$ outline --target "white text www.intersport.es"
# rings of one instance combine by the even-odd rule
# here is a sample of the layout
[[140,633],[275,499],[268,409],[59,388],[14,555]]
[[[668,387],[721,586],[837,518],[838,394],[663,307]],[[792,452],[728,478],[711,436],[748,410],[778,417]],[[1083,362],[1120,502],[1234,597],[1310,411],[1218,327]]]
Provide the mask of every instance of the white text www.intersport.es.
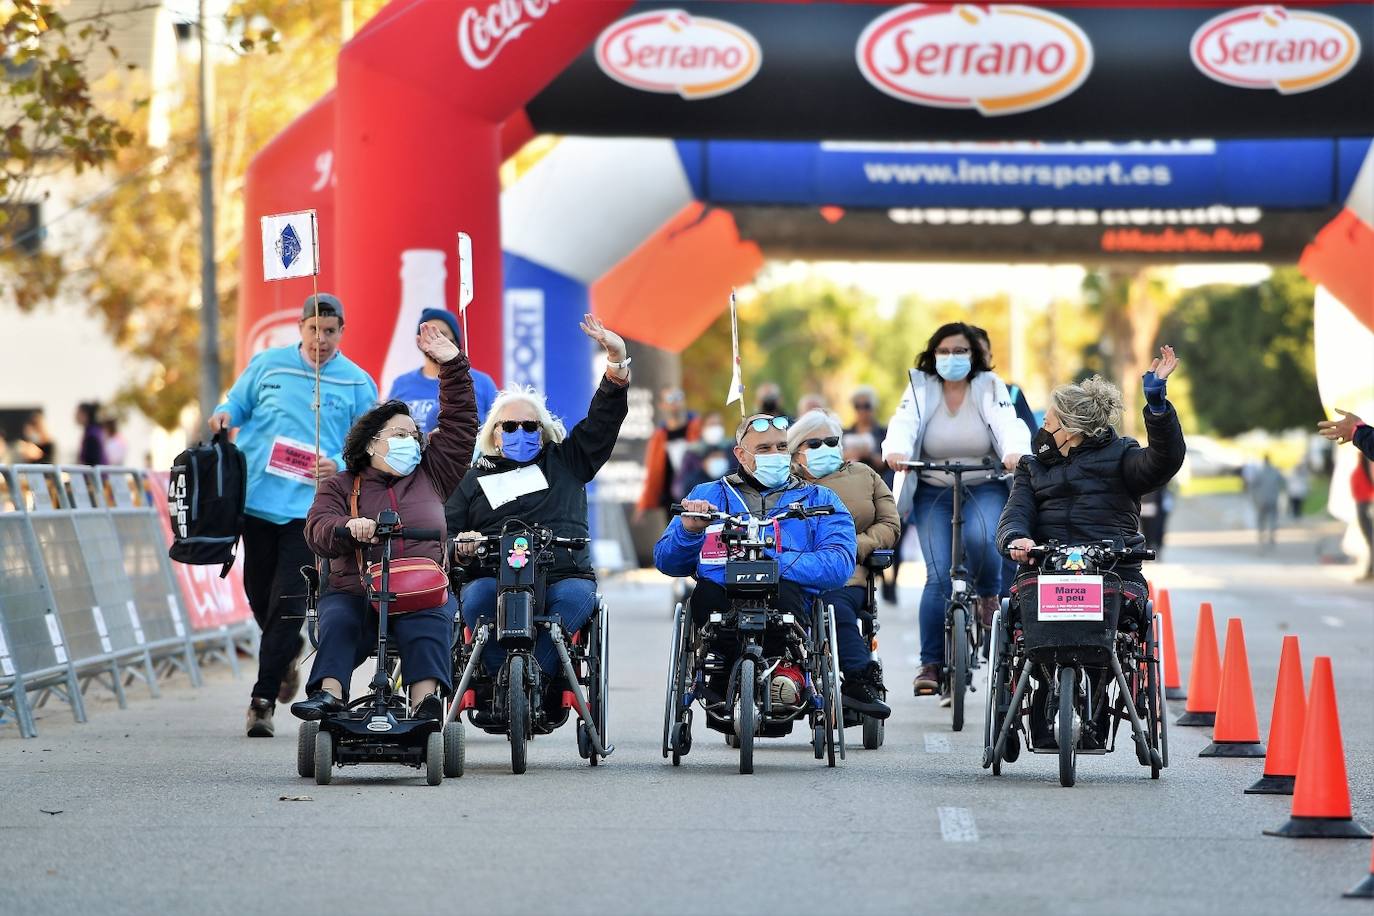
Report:
[[874,184],[933,185],[1027,185],[1057,188],[1115,186],[1167,186],[1173,181],[1169,165],[1136,164],[1127,166],[1117,160],[1097,164],[1059,165],[997,161],[975,162],[960,158],[955,165],[940,163],[922,164],[914,163],[864,162],[863,167],[867,180]]

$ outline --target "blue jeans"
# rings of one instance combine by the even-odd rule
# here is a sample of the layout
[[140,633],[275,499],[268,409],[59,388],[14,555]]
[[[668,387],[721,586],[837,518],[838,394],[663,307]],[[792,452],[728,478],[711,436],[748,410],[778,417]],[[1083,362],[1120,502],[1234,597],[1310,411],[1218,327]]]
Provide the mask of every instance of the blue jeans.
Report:
[[[308,693],[317,690],[325,677],[335,677],[343,686],[346,699],[353,672],[376,647],[378,615],[364,596],[330,591],[319,600],[319,645],[307,688]],[[403,681],[409,685],[430,678],[438,680],[446,694],[451,691],[452,662],[451,649],[457,605],[451,593],[445,604],[426,610],[388,616],[388,640],[398,647]]]
[[[944,610],[951,593],[950,572],[952,553],[953,489],[921,483],[917,489],[913,503],[911,522],[916,525],[926,566],[926,579],[919,610],[921,645],[920,664],[941,664],[944,659]],[[997,481],[968,487],[963,504],[963,537],[964,563],[979,597],[994,597],[1000,593],[1003,563],[995,548],[996,529],[1008,496],[1007,488]]]
[[826,593],[822,597],[824,602],[834,608],[840,670],[847,674],[865,669],[872,660],[872,654],[867,642],[859,628],[857,612],[864,608],[868,590],[862,586],[846,586]]
[[[596,606],[596,582],[587,579],[570,578],[549,584],[546,589],[544,614],[558,616],[569,636],[579,630],[591,618]],[[495,622],[498,581],[493,576],[474,580],[466,584],[462,591],[462,614],[464,622],[470,628],[475,627],[478,617],[484,617],[490,622]],[[541,625],[534,650],[534,657],[545,675],[554,676],[561,670],[561,663],[551,637]],[[506,651],[493,641],[489,641],[483,652],[483,665],[488,674],[498,673],[504,663]]]

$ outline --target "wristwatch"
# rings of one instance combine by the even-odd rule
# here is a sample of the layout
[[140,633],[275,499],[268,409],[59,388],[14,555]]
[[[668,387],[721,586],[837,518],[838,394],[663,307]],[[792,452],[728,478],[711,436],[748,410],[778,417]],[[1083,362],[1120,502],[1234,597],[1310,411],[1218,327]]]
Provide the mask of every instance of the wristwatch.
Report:
[[632,361],[632,356],[627,355],[623,361],[619,363],[608,360],[606,364],[608,368],[612,369],[617,371],[627,369],[630,365]]

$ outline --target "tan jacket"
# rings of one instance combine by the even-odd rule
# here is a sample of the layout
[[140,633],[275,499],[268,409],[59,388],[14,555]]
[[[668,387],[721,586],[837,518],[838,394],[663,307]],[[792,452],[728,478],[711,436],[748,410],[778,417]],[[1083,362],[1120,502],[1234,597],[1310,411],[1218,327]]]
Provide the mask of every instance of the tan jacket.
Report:
[[857,536],[857,551],[858,565],[846,586],[866,585],[866,570],[863,563],[874,550],[895,548],[900,534],[899,517],[894,496],[889,488],[872,468],[860,462],[847,462],[839,470],[814,482],[830,489],[837,494],[853,517]]

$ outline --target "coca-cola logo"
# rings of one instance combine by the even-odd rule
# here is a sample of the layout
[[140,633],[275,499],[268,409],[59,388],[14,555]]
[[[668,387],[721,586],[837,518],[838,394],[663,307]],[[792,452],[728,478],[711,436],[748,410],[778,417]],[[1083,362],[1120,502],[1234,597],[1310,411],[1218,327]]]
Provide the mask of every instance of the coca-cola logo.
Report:
[[1339,80],[1354,67],[1362,50],[1358,34],[1339,18],[1315,12],[1288,10],[1281,6],[1253,6],[1215,16],[1201,27],[1193,37],[1190,50],[1194,63],[1208,78],[1240,88],[1273,89],[1285,95],[1309,91]]
[[1073,93],[1089,75],[1093,61],[1092,47],[1085,33],[1070,20],[1049,11],[1016,5],[946,5],[908,4],[875,19],[861,34],[855,51],[858,65],[865,78],[878,90],[906,102],[939,108],[974,109],[986,117],[1014,114],[1047,106]]
[[751,34],[738,26],[718,19],[690,15],[683,10],[669,9],[649,12],[624,18],[605,29],[596,42],[595,54],[598,65],[611,78],[629,87],[650,92],[676,94],[687,100],[703,99],[731,92],[748,83],[759,70],[762,57],[760,46]]
[[475,7],[466,8],[459,18],[458,37],[460,53],[466,63],[474,69],[484,69],[492,63],[506,45],[520,37],[535,21],[543,17],[557,0],[497,0],[481,12]]

